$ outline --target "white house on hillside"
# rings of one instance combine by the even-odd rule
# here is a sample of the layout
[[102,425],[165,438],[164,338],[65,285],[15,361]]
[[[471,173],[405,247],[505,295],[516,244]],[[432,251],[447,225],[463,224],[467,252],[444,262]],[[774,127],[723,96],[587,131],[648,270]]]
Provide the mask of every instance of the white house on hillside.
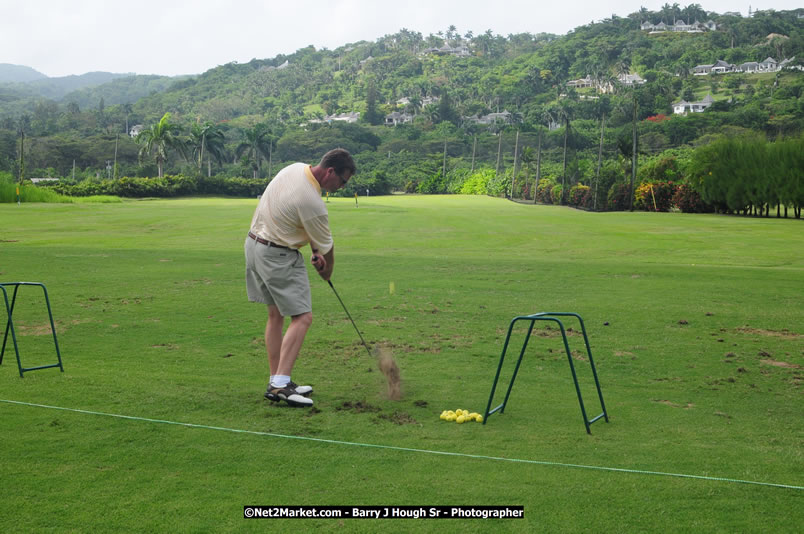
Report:
[[428,48],[422,51],[422,55],[434,54],[435,55],[451,55],[459,57],[469,57],[473,54],[471,52],[464,42],[460,42],[457,46],[453,47],[445,43],[441,48]]
[[689,24],[679,18],[674,24],[670,25],[660,22],[655,25],[647,21],[643,22],[641,25],[641,30],[653,33],[668,31],[691,33],[698,33],[705,30],[714,31],[717,29],[717,24],[711,19],[705,23],[702,23],[696,20],[694,23]]
[[623,74],[618,75],[617,79],[621,83],[626,86],[639,85],[646,83],[646,80],[642,79],[637,73],[632,74],[628,73],[628,74],[623,73]]
[[360,112],[350,112],[346,113],[336,114],[326,116],[322,119],[312,119],[308,121],[308,123],[315,124],[326,123],[339,122],[354,123],[358,122],[360,116]]
[[693,75],[721,74],[734,72],[741,73],[759,73],[776,72],[785,68],[795,68],[792,64],[795,57],[778,62],[773,57],[768,57],[761,62],[746,62],[739,65],[735,65],[719,59],[715,64],[709,65],[699,65],[693,68]]
[[503,112],[491,113],[481,116],[476,115],[468,117],[463,117],[464,122],[485,125],[491,125],[500,122],[506,124],[511,124],[513,121],[513,117],[511,113],[505,110]]
[[673,110],[674,114],[699,113],[704,111],[711,106],[714,101],[711,94],[707,94],[702,101],[692,102],[681,101],[673,104]]
[[385,125],[391,126],[395,126],[399,124],[403,124],[413,122],[414,116],[408,113],[404,112],[396,112],[396,111],[389,114],[385,116]]

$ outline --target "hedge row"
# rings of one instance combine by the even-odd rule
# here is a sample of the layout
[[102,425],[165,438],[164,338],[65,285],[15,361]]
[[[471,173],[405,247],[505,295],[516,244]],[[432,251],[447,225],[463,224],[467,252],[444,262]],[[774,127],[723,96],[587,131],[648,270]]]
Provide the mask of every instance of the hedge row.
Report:
[[[714,211],[712,206],[704,202],[696,191],[686,184],[677,184],[668,180],[641,184],[637,187],[634,199],[634,207],[638,210],[667,212],[674,208],[686,213],[704,213]],[[624,211],[630,209],[630,184],[618,182],[613,184],[607,193],[605,202],[600,202],[595,206],[593,188],[583,184],[576,184],[571,187],[566,198],[566,203],[573,207],[592,210]],[[551,179],[542,179],[536,189],[536,200],[546,204],[562,204],[562,186]]]
[[768,213],[772,206],[787,208],[792,206],[798,219],[801,215],[801,209],[804,205],[804,136],[797,138],[783,139],[771,142],[759,137],[746,137],[740,138],[726,137],[699,148],[694,152],[687,173],[690,184],[701,193],[702,197],[721,211],[748,212],[751,207],[756,211]]
[[61,194],[78,197],[100,195],[112,195],[132,198],[155,197],[172,197],[199,194],[204,194],[254,198],[262,194],[268,182],[268,179],[257,179],[214,177],[190,177],[182,175],[148,178],[124,177],[117,180],[88,180],[76,183],[60,182],[49,187]]

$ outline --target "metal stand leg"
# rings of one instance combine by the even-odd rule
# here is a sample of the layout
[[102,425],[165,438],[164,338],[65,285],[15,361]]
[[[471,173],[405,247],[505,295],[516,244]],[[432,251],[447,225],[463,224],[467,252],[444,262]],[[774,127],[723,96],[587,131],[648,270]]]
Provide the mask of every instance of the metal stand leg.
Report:
[[[9,333],[10,332],[15,351],[20,377],[24,377],[24,372],[55,367],[59,367],[62,373],[64,371],[62,361],[60,354],[52,311],[47,290],[44,284],[31,282],[14,282],[10,283],[0,283],[0,288],[3,292],[4,300],[8,318],[1,350],[0,351],[0,365],[2,363]],[[21,286],[39,286],[43,290],[52,332],[58,363],[47,365],[28,368],[23,368],[20,357],[18,344],[13,323],[13,312],[16,301],[18,291]],[[14,290],[10,304],[5,286],[14,286]]]
[[[503,413],[509,398],[534,326],[536,321],[548,321],[557,323],[560,329],[579,403],[584,423],[587,433],[591,433],[590,425],[602,418],[607,422],[609,421],[603,398],[602,392],[591,351],[585,326],[580,315],[569,312],[543,312],[535,314],[515,317],[510,324],[491,391],[484,417],[483,424],[487,422],[489,416],[497,412]],[[600,403],[603,412],[592,419],[588,419],[566,333],[563,323],[558,317],[575,317],[579,320]],[[514,326],[519,321],[530,321],[529,327],[504,399],[501,404],[492,409],[491,406]]]

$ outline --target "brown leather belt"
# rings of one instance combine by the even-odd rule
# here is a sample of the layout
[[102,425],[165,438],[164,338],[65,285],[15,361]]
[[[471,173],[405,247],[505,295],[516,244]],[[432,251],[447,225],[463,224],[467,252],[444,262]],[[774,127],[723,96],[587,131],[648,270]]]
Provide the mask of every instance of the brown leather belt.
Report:
[[248,237],[255,240],[258,243],[272,247],[289,250],[293,251],[297,250],[289,247],[277,244],[264,239],[258,236],[251,232],[249,232]]

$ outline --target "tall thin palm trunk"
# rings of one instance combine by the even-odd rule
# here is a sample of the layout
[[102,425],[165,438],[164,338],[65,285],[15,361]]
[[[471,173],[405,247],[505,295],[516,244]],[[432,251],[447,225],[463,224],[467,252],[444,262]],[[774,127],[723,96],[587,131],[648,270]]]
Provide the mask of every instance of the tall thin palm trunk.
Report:
[[537,151],[537,157],[536,178],[534,186],[534,205],[536,202],[537,198],[536,194],[540,180],[540,172],[541,154],[542,134],[542,130],[539,126],[538,146]]
[[561,201],[563,205],[566,195],[566,180],[567,158],[568,135],[569,131],[569,120],[568,116],[565,120],[565,130],[563,150],[563,160],[562,183],[562,190]]
[[636,92],[634,92],[633,109],[632,130],[632,169],[630,187],[629,211],[633,211],[634,207],[633,206],[635,194],[634,187],[637,170],[637,157],[638,159],[637,150],[638,140],[637,133],[637,109]]
[[599,182],[600,176],[600,172],[602,157],[603,142],[605,125],[605,113],[603,113],[601,119],[601,127],[598,159],[596,171],[595,187],[593,199],[593,210],[596,210]]
[[517,130],[515,145],[515,149],[513,167],[512,174],[511,197],[512,200],[514,197],[514,193],[515,183],[517,171],[518,146],[519,134],[519,130]]

